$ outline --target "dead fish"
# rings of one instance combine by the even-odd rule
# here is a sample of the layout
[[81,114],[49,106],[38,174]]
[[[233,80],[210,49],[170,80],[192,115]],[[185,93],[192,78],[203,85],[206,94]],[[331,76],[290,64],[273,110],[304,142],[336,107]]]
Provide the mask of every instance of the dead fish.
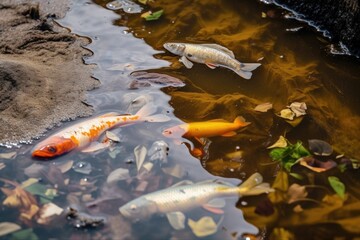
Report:
[[235,59],[234,53],[230,50],[220,45],[216,44],[199,44],[177,43],[164,43],[164,48],[174,54],[181,56],[179,61],[183,63],[187,68],[192,68],[193,64],[191,61],[206,64],[209,68],[213,69],[220,66],[227,68],[233,71],[242,77],[246,79],[250,79],[252,75],[252,71],[261,65],[260,63],[242,63]]
[[165,74],[155,73],[151,73],[143,71],[139,71],[141,72],[134,72],[130,74],[130,76],[133,80],[131,81],[129,85],[129,89],[137,89],[141,87],[149,87],[153,85],[158,85],[166,87],[182,87],[186,85],[179,79]]
[[97,139],[103,133],[107,130],[116,127],[128,125],[146,121],[155,122],[162,122],[170,120],[167,116],[161,114],[151,115],[157,110],[152,104],[147,104],[140,109],[135,115],[119,115],[115,113],[110,113],[87,120],[66,128],[42,141],[35,146],[32,153],[32,157],[50,158],[64,154],[76,148],[84,148]]
[[263,193],[267,193],[273,191],[270,187],[268,183],[264,183],[261,174],[255,173],[239,186],[234,186],[228,183],[215,180],[216,181],[206,181],[193,184],[191,181],[185,181],[181,182],[169,188],[150,193],[131,201],[119,208],[121,214],[128,219],[137,220],[145,219],[150,216],[157,213],[167,214],[188,211],[197,207],[202,206],[209,210],[213,210],[216,201],[218,203],[226,197],[237,197],[258,195]]

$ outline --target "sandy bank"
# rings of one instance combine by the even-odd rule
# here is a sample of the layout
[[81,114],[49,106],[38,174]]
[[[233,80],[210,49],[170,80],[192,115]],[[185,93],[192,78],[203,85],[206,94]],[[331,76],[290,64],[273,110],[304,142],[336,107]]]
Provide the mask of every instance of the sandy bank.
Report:
[[53,18],[63,17],[70,5],[67,1],[5,1],[0,2],[0,144],[10,143],[16,143],[20,141],[27,141],[39,136],[49,128],[65,120],[91,115],[92,111],[91,107],[83,103],[86,91],[98,86],[99,82],[91,77],[93,66],[83,65],[82,56],[91,54],[91,52],[81,47],[89,43],[89,39],[78,37],[54,23]]

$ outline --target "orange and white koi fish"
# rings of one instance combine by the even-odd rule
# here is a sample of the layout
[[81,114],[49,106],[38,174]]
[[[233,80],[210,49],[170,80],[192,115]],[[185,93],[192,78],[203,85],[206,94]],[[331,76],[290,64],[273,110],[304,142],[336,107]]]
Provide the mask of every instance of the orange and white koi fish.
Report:
[[242,127],[244,127],[250,124],[250,122],[246,122],[243,117],[237,117],[233,123],[220,119],[218,119],[202,122],[185,123],[167,129],[163,131],[163,135],[167,137],[175,138],[186,137],[196,137],[194,138],[207,137],[220,136],[229,137],[237,135],[235,131]]
[[87,146],[107,130],[113,128],[137,123],[146,121],[153,122],[164,122],[170,119],[166,116],[162,114],[151,115],[157,110],[153,105],[147,104],[140,109],[135,115],[121,115],[114,113],[110,113],[103,115],[78,123],[63,130],[49,137],[35,146],[32,153],[33,157],[49,158],[61,155],[70,151],[76,148],[83,148]]

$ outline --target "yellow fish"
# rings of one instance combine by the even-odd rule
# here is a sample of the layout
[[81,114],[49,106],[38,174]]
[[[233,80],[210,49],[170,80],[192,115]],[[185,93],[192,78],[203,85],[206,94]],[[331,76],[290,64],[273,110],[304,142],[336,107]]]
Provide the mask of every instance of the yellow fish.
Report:
[[235,131],[242,127],[244,127],[250,124],[250,122],[246,122],[243,117],[238,116],[233,122],[228,122],[222,119],[216,119],[208,121],[202,122],[198,122],[186,123],[175,126],[164,130],[162,135],[172,138],[189,137],[187,138],[194,137],[194,138],[207,137],[221,136],[228,137],[234,136],[237,134]]

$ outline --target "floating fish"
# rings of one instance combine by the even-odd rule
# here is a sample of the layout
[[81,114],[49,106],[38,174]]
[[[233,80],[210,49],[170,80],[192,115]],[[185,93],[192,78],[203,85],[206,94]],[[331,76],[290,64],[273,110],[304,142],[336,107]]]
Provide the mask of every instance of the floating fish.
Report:
[[250,79],[252,75],[252,71],[261,65],[260,63],[242,63],[235,59],[234,53],[230,50],[220,45],[216,44],[199,44],[177,43],[164,43],[164,48],[174,54],[181,56],[179,61],[183,63],[187,68],[192,68],[193,64],[191,61],[206,64],[209,68],[213,69],[220,66],[227,68],[233,71],[242,77],[246,79]]
[[250,123],[245,121],[244,117],[237,117],[233,123],[226,121],[222,119],[216,119],[208,121],[202,122],[198,122],[186,123],[175,126],[167,129],[163,131],[163,135],[167,137],[175,138],[186,137],[196,137],[194,138],[207,137],[220,136],[229,137],[237,135],[235,131],[242,127],[249,125]]
[[84,148],[97,139],[105,131],[114,127],[118,127],[137,123],[146,121],[153,122],[164,122],[170,119],[166,116],[162,114],[151,115],[156,111],[156,107],[150,104],[147,104],[140,109],[135,115],[120,115],[116,113],[110,113],[86,120],[64,129],[42,141],[35,146],[32,153],[33,157],[49,158],[61,155],[70,151],[76,148]]
[[239,186],[235,186],[225,182],[221,182],[216,180],[212,181],[199,182],[194,184],[190,181],[183,181],[169,188],[144,195],[131,201],[119,208],[120,213],[127,218],[135,221],[147,218],[156,213],[174,216],[178,212],[185,212],[198,207],[202,206],[208,210],[216,212],[216,206],[220,207],[224,207],[224,197],[233,197],[252,196],[273,191],[270,187],[268,183],[263,183],[263,178],[259,173],[255,173]]

